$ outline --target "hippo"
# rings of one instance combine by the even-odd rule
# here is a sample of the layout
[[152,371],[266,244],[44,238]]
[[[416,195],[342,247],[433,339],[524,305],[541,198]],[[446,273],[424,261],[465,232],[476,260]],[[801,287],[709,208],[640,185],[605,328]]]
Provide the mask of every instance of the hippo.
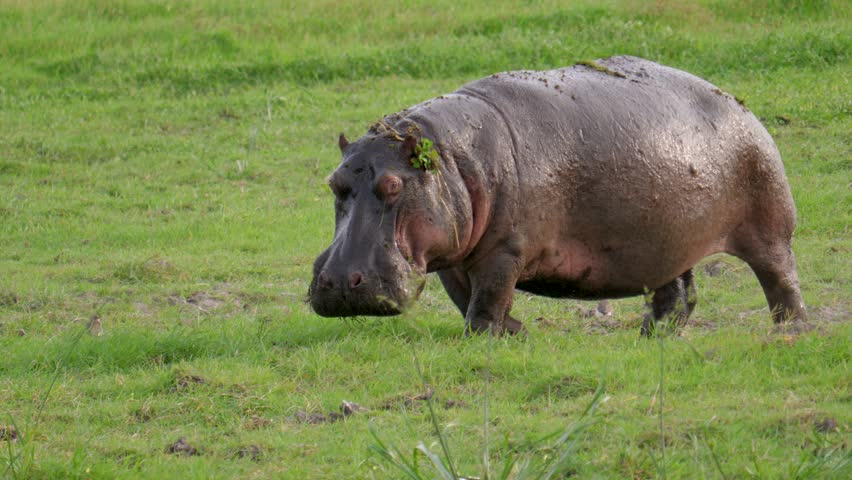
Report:
[[308,296],[312,310],[324,317],[399,315],[419,297],[426,273],[435,272],[465,321],[466,332],[492,331],[514,333],[526,330],[510,313],[515,289],[550,297],[590,300],[645,295],[646,312],[640,332],[650,336],[658,323],[684,324],[697,303],[692,268],[705,256],[724,251],[745,261],[757,276],[775,323],[807,320],[791,246],[797,215],[779,152],[767,131],[741,101],[694,75],[640,58],[619,56],[547,71],[508,71],[468,83],[459,89],[382,118],[354,143],[339,135],[342,162],[327,179],[335,200],[335,231],[332,243],[315,261]]

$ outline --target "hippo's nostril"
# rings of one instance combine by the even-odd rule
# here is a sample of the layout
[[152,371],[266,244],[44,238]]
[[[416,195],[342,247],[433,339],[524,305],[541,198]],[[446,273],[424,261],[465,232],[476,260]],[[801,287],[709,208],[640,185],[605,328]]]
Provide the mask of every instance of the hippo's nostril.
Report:
[[363,280],[363,276],[360,272],[356,271],[351,274],[349,278],[349,284],[350,288],[355,288],[362,284]]
[[318,275],[317,281],[317,285],[320,289],[327,290],[332,288],[333,284],[327,273],[324,271]]

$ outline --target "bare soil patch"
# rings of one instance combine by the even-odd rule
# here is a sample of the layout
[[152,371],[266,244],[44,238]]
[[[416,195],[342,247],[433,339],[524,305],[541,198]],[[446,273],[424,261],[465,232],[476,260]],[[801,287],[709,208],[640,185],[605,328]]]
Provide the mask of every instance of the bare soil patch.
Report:
[[189,456],[200,455],[199,451],[195,447],[191,445],[186,441],[183,436],[176,441],[166,447],[165,452],[169,454]]

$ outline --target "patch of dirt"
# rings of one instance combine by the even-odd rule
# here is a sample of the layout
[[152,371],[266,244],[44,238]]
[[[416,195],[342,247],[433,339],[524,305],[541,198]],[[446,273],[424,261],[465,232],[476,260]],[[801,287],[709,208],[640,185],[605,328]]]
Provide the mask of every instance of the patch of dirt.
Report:
[[210,311],[219,308],[224,302],[222,299],[218,298],[214,295],[207,292],[198,291],[191,294],[185,299],[187,303],[195,306],[202,311]]
[[181,295],[174,294],[167,297],[168,303],[172,305],[185,305],[193,308],[203,313],[210,312],[221,308],[229,304],[241,309],[250,308],[250,306],[245,305],[231,290],[227,284],[221,284],[211,291],[196,291],[184,297]]
[[589,335],[607,335],[615,333],[618,330],[630,330],[638,328],[642,321],[641,317],[630,316],[625,318],[619,318],[614,315],[614,308],[610,300],[604,300],[600,301],[594,308],[588,309],[584,307],[575,307],[579,317],[589,319],[589,321],[581,323],[581,328],[583,328],[585,333]]
[[786,322],[775,324],[772,331],[775,334],[781,334],[782,337],[795,336],[813,331],[819,328],[813,322],[794,321],[792,322]]
[[316,425],[317,424],[330,423],[335,422],[344,418],[343,414],[333,412],[328,415],[320,413],[310,413],[303,411],[297,411],[293,418],[298,423],[303,423]]
[[560,325],[555,321],[549,319],[545,317],[539,317],[534,319],[533,323],[537,324],[539,327],[548,329],[552,328],[556,328]]
[[350,416],[354,414],[369,411],[366,408],[356,403],[343,400],[340,406],[340,409],[344,416]]
[[587,334],[603,334],[605,335],[614,333],[618,330],[638,330],[644,317],[632,315],[625,318],[618,318],[613,315],[601,315],[595,317],[590,321],[584,324]]
[[172,444],[168,445],[165,450],[165,453],[179,455],[189,456],[200,455],[197,449],[191,445],[186,441],[184,437],[182,437]]
[[251,444],[246,446],[240,447],[234,450],[231,455],[232,458],[248,459],[256,462],[261,460],[263,456],[263,450],[259,446]]
[[168,298],[169,302],[174,305],[185,304],[193,306],[204,313],[219,308],[224,302],[223,300],[212,294],[202,291],[197,291],[184,298],[179,296],[173,295]]
[[837,422],[834,418],[830,417],[826,417],[822,419],[814,422],[814,426],[817,431],[821,433],[839,432],[839,427]]
[[[619,320],[614,315],[614,309],[611,301],[606,299],[601,301],[593,308],[587,308],[584,306],[579,306],[569,307],[569,311],[573,311],[582,319],[590,319],[590,321],[580,323],[580,327],[584,329],[586,333],[590,335],[599,334],[612,334],[614,331],[624,329],[631,329],[638,326],[637,322]],[[539,326],[546,329],[557,329],[568,332],[575,328],[572,322],[565,320],[556,320],[545,317],[538,317],[533,322]]]
[[340,412],[331,412],[327,414],[319,413],[311,413],[303,411],[297,411],[292,420],[298,423],[316,424],[331,423],[339,421],[356,414],[370,411],[366,408],[353,402],[343,400],[340,406]]
[[687,322],[686,326],[694,328],[697,328],[714,331],[718,329],[718,325],[716,322],[699,317],[691,317]]
[[150,316],[154,313],[150,306],[143,302],[139,302],[137,301],[132,304],[135,309],[140,315]]
[[449,399],[451,400],[447,400],[444,404],[445,409],[459,408],[467,408],[468,404],[465,402],[461,400],[457,400]]
[[87,326],[90,334],[94,336],[98,337],[103,335],[103,323],[101,318],[98,314],[91,317],[91,318]]
[[[771,420],[767,422],[764,428],[765,432],[779,438],[787,437],[792,432],[799,432],[808,427],[813,428],[814,432],[824,434],[839,433],[846,430],[846,426],[838,423],[836,419],[823,413],[815,412],[804,406],[810,403],[806,401],[801,401],[798,406],[799,412]],[[813,445],[812,439],[804,438],[800,448],[807,448],[808,445]]]
[[418,394],[406,394],[398,395],[382,402],[378,407],[378,409],[387,410],[398,408],[400,406],[410,407],[416,405],[420,402],[432,399],[434,395],[434,389],[428,385],[426,391]]
[[613,314],[613,308],[611,302],[608,300],[602,300],[597,304],[595,308],[586,310],[581,310],[580,312],[582,317],[588,318],[592,318],[611,317]]
[[621,322],[614,318],[610,317],[601,317],[585,324],[586,332],[589,334],[597,334],[608,335],[613,334],[617,330],[627,328]]
[[247,430],[255,430],[263,428],[268,426],[272,424],[272,420],[256,415],[252,415],[242,426]]
[[192,386],[209,384],[207,380],[200,376],[194,375],[179,375],[175,380],[173,387],[171,389],[172,392],[184,390],[192,387]]
[[137,421],[142,422],[146,422],[150,420],[154,417],[154,412],[152,407],[147,403],[145,403],[133,411],[133,416]]
[[17,441],[20,439],[20,435],[14,426],[8,425],[0,425],[0,441]]
[[843,305],[832,305],[830,306],[822,306],[809,311],[809,314],[812,320],[828,323],[843,323],[852,320],[852,316],[848,310]]
[[742,311],[736,315],[740,321],[749,320],[756,316],[761,316],[768,320],[770,316],[768,307],[758,308],[758,309]]
[[0,307],[6,307],[10,306],[15,305],[19,302],[19,298],[15,292],[5,291],[0,292]]
[[[830,305],[810,309],[808,313],[810,319],[806,322],[800,321],[785,322],[773,325],[772,334],[763,344],[768,344],[777,342],[792,346],[801,335],[814,332],[820,335],[827,335],[826,325],[833,323],[843,323],[851,320],[848,310],[842,305]],[[761,309],[761,312],[766,312],[768,309]]]

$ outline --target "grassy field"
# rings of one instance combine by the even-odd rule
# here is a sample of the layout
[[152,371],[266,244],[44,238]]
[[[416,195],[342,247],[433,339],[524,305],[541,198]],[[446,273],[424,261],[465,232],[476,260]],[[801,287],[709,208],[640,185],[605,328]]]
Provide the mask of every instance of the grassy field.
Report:
[[[568,473],[583,478],[849,478],[852,399],[849,365],[852,330],[852,115],[850,3],[844,1],[556,2],[437,0],[426,2],[232,2],[221,0],[171,1],[0,1],[0,473],[11,478],[397,478],[402,474],[371,451],[371,428],[410,457],[418,442],[440,452],[414,360],[421,366],[458,472],[481,477],[487,424],[490,462],[497,466],[512,455],[553,456],[531,442],[572,424],[604,383],[606,395],[580,439]],[[616,54],[634,54],[690,71],[743,99],[773,134],[784,158],[800,217],[794,244],[802,287],[816,330],[798,337],[774,333],[758,281],[744,264],[725,255],[705,260],[697,269],[699,305],[689,326],[661,343],[638,339],[642,298],[615,301],[613,318],[585,318],[593,304],[518,295],[513,312],[530,328],[529,338],[463,338],[461,318],[433,277],[417,307],[403,318],[342,320],[318,318],[304,303],[313,258],[330,242],[333,230],[332,198],[323,179],[338,164],[337,133],[356,138],[376,119],[490,73],[512,69],[545,69]],[[335,416],[343,399],[368,408],[342,420]],[[166,451],[182,436],[196,450],[194,455]],[[664,350],[663,434],[659,419],[661,346]],[[102,335],[92,335],[86,326],[96,317],[103,325]]]

